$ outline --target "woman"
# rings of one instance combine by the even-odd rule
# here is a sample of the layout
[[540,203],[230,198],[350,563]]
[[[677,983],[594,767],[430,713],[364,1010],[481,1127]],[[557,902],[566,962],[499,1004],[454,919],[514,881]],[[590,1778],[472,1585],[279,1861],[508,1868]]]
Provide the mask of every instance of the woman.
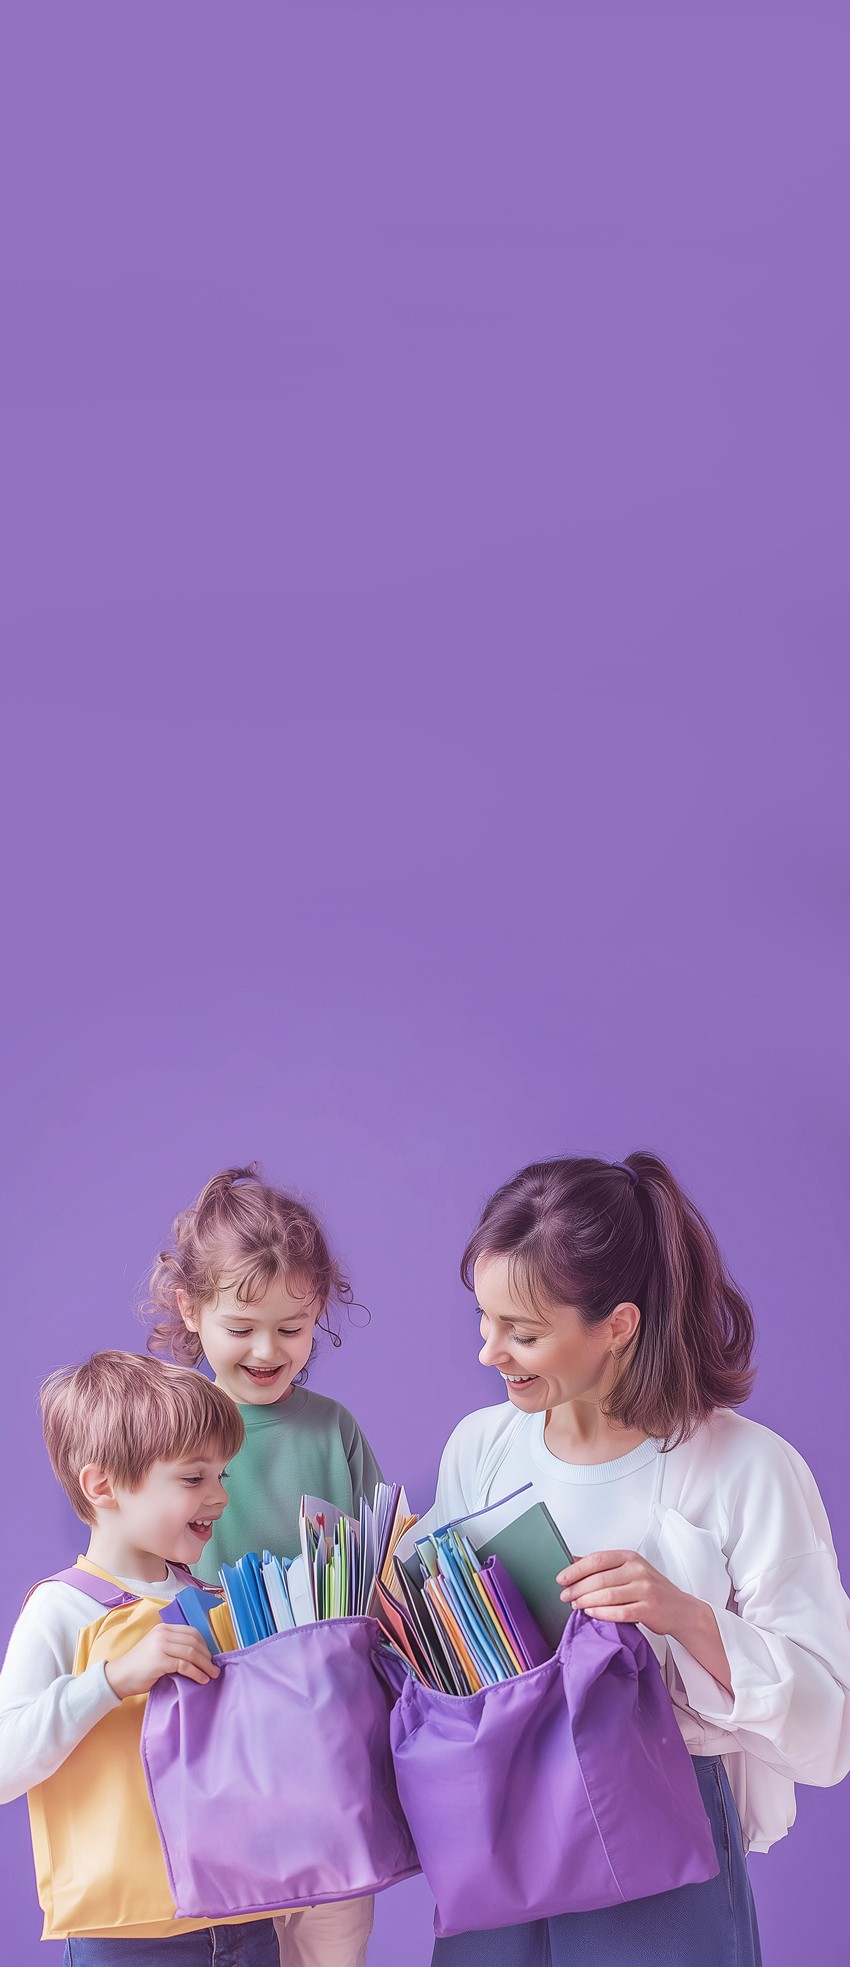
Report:
[[571,1158],[531,1165],[493,1194],[464,1253],[461,1276],[477,1297],[484,1364],[501,1374],[508,1400],[465,1417],[442,1455],[435,1514],[440,1523],[481,1508],[531,1481],[579,1559],[561,1575],[562,1597],[601,1620],[639,1622],[658,1655],[711,1824],[720,1868],[715,1879],[616,1907],[435,1942],[434,1967],[701,1967],[758,1967],[761,1955],[744,1853],[769,1848],[795,1820],[794,1782],[833,1785],[850,1769],[850,1606],[841,1586],[829,1525],[812,1475],[794,1448],[769,1430],[733,1411],[751,1391],[754,1330],[750,1308],[725,1271],[713,1233],[662,1161],[640,1152],[621,1164]]

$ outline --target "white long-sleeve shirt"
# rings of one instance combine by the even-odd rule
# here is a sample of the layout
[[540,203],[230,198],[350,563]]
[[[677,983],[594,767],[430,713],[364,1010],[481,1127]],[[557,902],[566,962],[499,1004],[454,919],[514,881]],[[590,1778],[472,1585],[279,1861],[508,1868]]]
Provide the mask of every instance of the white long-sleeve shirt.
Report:
[[[82,1630],[104,1614],[102,1605],[74,1586],[49,1580],[40,1586],[27,1601],[14,1627],[0,1676],[0,1803],[10,1801],[53,1775],[94,1725],[121,1702],[108,1681],[104,1662],[90,1664],[79,1676],[73,1673],[77,1639]],[[161,1584],[125,1579],[116,1580],[123,1590],[138,1596],[170,1601],[186,1581],[169,1570],[167,1580]]]
[[719,1410],[686,1442],[664,1455],[650,1441],[619,1461],[588,1466],[563,1463],[545,1447],[543,1414],[529,1415],[501,1403],[466,1416],[443,1451],[432,1521],[443,1523],[494,1502],[527,1483],[548,1508],[575,1556],[616,1548],[635,1549],[680,1588],[713,1606],[729,1664],[733,1691],[727,1693],[676,1639],[646,1634],[661,1662],[683,1736],[693,1755],[723,1754],[749,1849],[765,1850],[787,1832],[795,1817],[794,1782],[828,1787],[850,1771],[850,1603],[842,1588],[828,1520],[812,1474],[797,1451],[771,1430],[730,1410]]

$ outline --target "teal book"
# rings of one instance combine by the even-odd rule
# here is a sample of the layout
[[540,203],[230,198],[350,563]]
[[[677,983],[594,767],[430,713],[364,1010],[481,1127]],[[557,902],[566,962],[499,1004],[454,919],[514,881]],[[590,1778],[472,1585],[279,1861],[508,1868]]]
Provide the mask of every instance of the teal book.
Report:
[[[496,1555],[509,1574],[552,1649],[556,1650],[571,1610],[570,1604],[561,1600],[557,1574],[574,1560],[545,1503],[536,1502],[495,1534],[475,1537],[473,1541],[480,1560]],[[464,1527],[468,1530],[471,1519],[466,1519]],[[479,1518],[479,1530],[484,1527]]]

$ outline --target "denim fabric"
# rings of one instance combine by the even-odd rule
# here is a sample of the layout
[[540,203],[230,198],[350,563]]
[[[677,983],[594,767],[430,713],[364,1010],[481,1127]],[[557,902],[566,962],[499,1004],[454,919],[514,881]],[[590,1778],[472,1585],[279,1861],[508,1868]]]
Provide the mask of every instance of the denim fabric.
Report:
[[723,1764],[719,1757],[694,1758],[694,1768],[710,1824],[720,1869],[716,1879],[613,1907],[490,1931],[479,1931],[435,1941],[431,1967],[762,1967],[755,1911],[737,1813]]
[[271,1919],[230,1925],[220,1925],[163,1938],[144,1939],[116,1936],[107,1938],[73,1938],[66,1942],[63,1967],[279,1967],[280,1958],[277,1937]]

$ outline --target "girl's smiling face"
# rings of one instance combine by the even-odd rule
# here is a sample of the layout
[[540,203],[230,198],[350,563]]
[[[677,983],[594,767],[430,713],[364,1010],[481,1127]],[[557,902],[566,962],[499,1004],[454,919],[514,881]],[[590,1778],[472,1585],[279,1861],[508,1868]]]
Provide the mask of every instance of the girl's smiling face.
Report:
[[560,1305],[542,1310],[522,1300],[511,1282],[508,1256],[483,1254],[474,1265],[474,1285],[479,1312],[482,1343],[479,1362],[500,1372],[512,1403],[525,1412],[548,1411],[568,1401],[595,1400],[602,1389],[603,1376],[610,1377],[612,1359],[629,1341],[638,1315],[632,1305],[619,1306],[599,1324],[587,1325],[574,1305]]
[[294,1286],[278,1276],[249,1305],[238,1302],[238,1280],[223,1281],[214,1299],[194,1305],[182,1291],[177,1294],[179,1309],[186,1325],[197,1333],[217,1384],[239,1404],[269,1405],[289,1395],[295,1378],[307,1364],[312,1350],[316,1320],[322,1308],[318,1301],[297,1293]]

